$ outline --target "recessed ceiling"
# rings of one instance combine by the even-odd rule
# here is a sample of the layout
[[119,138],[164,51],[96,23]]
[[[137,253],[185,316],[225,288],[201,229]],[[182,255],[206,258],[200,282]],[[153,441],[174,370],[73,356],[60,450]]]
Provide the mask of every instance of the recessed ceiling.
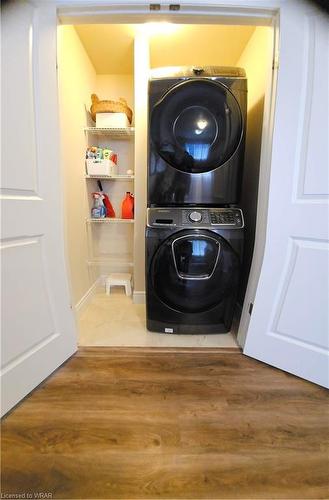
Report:
[[151,67],[169,66],[194,65],[199,66],[208,65],[231,66],[236,65],[242,52],[256,27],[247,26],[211,25],[180,25],[180,28],[169,36],[158,35],[151,37],[150,42]]
[[94,67],[97,74],[133,74],[134,42],[135,25],[129,25],[109,24],[103,25],[99,24],[95,25],[81,25],[75,26],[76,31]]
[[[236,65],[243,50],[255,29],[253,26],[205,25],[175,25],[171,33],[163,33],[150,35],[150,51],[151,67],[183,65]],[[75,28],[86,51],[95,69],[97,74],[132,74],[134,63],[134,37],[137,30],[143,29],[141,25],[115,24],[101,25],[79,25]],[[157,30],[151,30],[156,33]]]

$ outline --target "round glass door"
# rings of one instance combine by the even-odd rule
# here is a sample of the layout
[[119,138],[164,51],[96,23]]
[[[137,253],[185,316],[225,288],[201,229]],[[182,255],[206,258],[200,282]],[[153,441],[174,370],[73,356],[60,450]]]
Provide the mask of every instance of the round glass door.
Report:
[[151,118],[150,133],[153,146],[161,157],[168,163],[179,170],[190,173],[200,173],[212,170],[223,164],[232,156],[239,144],[242,133],[242,120],[239,105],[232,93],[220,83],[209,80],[190,80],[179,84],[169,91],[165,95],[155,106]]
[[176,310],[187,313],[196,313],[209,310],[221,302],[231,288],[236,286],[236,282],[239,272],[239,259],[226,240],[220,236],[205,230],[194,232],[185,230],[170,237],[161,244],[154,256],[151,269],[153,288],[162,302]]

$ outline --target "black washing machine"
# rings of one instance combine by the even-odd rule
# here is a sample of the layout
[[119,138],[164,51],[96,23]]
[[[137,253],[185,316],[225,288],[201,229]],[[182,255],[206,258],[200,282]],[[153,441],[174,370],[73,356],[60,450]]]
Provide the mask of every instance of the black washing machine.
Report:
[[239,200],[243,166],[246,122],[247,94],[247,82],[244,69],[238,68],[216,67],[193,68],[188,67],[165,68],[152,71],[149,84],[148,206],[174,206],[187,205],[218,206],[237,204]]
[[147,327],[150,331],[178,334],[193,334],[224,333],[229,331],[231,327],[239,282],[243,245],[243,212],[237,208],[148,208],[147,215],[146,240],[146,303]]

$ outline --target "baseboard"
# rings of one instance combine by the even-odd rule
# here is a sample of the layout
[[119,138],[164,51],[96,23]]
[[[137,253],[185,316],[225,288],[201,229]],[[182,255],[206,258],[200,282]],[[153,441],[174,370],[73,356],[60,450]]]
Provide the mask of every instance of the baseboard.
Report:
[[134,291],[133,294],[133,303],[136,304],[145,304],[146,300],[146,298],[145,291]]
[[234,317],[233,324],[235,328],[234,332],[232,332],[238,345],[241,350],[244,346],[241,342],[240,336],[238,335],[240,327],[240,323],[242,315],[243,306],[239,303],[237,303],[236,306]]
[[[106,275],[99,277],[88,290],[75,306],[75,310],[77,314],[81,314],[81,313],[89,304],[95,295],[98,289],[104,287],[105,283]],[[145,296],[145,291],[133,291],[133,303],[138,304],[145,304],[146,299]]]
[[101,284],[102,284],[102,277],[97,279],[78,302],[75,306],[75,312],[80,315],[83,311],[89,304],[92,300]]
[[97,281],[98,285],[96,286],[101,287],[105,287],[105,284],[107,276],[105,273],[105,275],[101,275],[98,279]]

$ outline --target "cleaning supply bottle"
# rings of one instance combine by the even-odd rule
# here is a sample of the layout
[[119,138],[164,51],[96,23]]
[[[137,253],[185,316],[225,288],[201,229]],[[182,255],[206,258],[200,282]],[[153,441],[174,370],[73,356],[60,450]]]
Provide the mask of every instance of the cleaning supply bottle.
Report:
[[103,202],[103,196],[102,194],[98,192],[93,192],[92,195],[94,200],[93,205],[91,212],[91,217],[94,218],[105,218],[106,214],[105,208]]
[[106,217],[109,218],[115,218],[115,212],[108,196],[106,193],[102,193],[103,199],[103,203],[105,207],[106,213]]
[[102,200],[105,207],[106,217],[109,218],[115,218],[115,212],[111,203],[108,195],[103,191],[103,187],[101,181],[98,179],[97,181],[98,187],[103,198]]
[[129,192],[126,192],[126,195],[122,202],[122,218],[125,219],[133,219],[134,217],[134,199],[133,195]]

